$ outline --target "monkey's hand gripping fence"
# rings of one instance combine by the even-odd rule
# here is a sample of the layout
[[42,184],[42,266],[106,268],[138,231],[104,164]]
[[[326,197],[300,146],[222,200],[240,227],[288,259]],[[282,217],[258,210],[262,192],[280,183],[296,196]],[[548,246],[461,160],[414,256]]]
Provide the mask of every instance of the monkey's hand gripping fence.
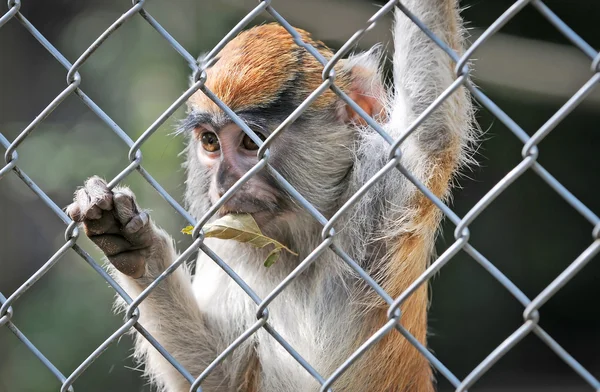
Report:
[[[10,172],[20,178],[66,225],[65,243],[40,269],[7,298],[0,293],[0,327],[7,327],[33,353],[60,382],[62,391],[74,391],[73,383],[108,347],[134,327],[191,383],[191,391],[202,391],[201,383],[213,369],[256,331],[263,327],[308,372],[320,383],[322,392],[335,389],[335,381],[352,363],[386,334],[396,329],[459,391],[465,391],[522,339],[532,332],[544,342],[595,390],[600,390],[600,382],[541,328],[539,308],[580,271],[600,250],[600,219],[537,162],[539,151],[537,146],[593,89],[600,79],[600,54],[582,39],[541,1],[518,0],[508,9],[460,56],[454,52],[398,1],[389,1],[365,23],[365,27],[355,33],[328,62],[310,45],[305,43],[289,23],[275,10],[271,0],[262,1],[235,26],[206,57],[206,63],[200,65],[144,8],[145,0],[134,1],[133,6],[101,34],[74,63],[70,63],[20,12],[21,0],[8,0],[8,12],[0,17],[0,28],[14,17],[67,71],[67,87],[11,142],[0,133],[0,143],[5,149],[5,165],[0,168],[0,180]],[[455,81],[409,126],[408,135],[449,96],[460,86],[468,88],[475,100],[492,112],[523,144],[522,160],[461,218],[457,215],[403,167],[399,147],[405,138],[394,140],[335,85],[334,65],[386,14],[396,6],[457,63]],[[137,298],[130,298],[96,261],[76,243],[80,233],[75,225],[54,201],[19,168],[18,148],[38,125],[71,94],[78,96],[129,148],[129,165],[108,184],[111,189],[137,170],[174,209],[195,227],[192,245]],[[533,7],[589,58],[593,75],[551,118],[530,137],[527,133],[471,82],[468,64],[475,51],[526,6]],[[469,225],[510,185],[528,170],[532,170],[569,204],[590,222],[592,229],[592,243],[570,265],[533,299],[529,298],[491,262],[469,243]],[[446,249],[408,289],[397,298],[392,298],[333,241],[336,221],[385,173],[396,169],[405,176],[456,225],[454,243]],[[421,285],[450,261],[460,251],[465,252],[484,268],[524,306],[523,323],[462,380],[457,377],[403,327],[400,306]],[[366,120],[390,145],[389,162],[367,183],[328,221],[278,173],[269,164],[269,145],[321,94],[330,88]],[[221,259],[204,244],[201,228],[221,205],[254,174],[268,165],[278,183],[323,226],[321,244],[285,279],[266,298],[261,298]],[[389,306],[388,321],[331,375],[320,375],[269,323],[268,305],[327,248],[331,249],[360,276]],[[259,163],[245,175],[198,222],[176,202],[143,167],[140,148],[167,119],[197,90],[201,90],[259,145]],[[204,85],[206,77],[202,67],[214,60],[223,47],[257,16],[266,11],[293,36],[297,44],[303,47],[323,65],[323,82],[264,142]],[[257,305],[257,322],[225,349],[199,377],[195,378],[138,323],[139,313],[138,306],[159,283],[183,263],[198,249],[210,256],[247,294]],[[17,327],[12,320],[18,298],[55,265],[70,248],[91,266],[129,305],[124,323],[69,375],[65,376]],[[143,18],[185,59],[194,72],[193,84],[134,142],[99,106],[80,89],[81,78],[78,71],[110,35],[117,34],[121,25],[136,17]]]

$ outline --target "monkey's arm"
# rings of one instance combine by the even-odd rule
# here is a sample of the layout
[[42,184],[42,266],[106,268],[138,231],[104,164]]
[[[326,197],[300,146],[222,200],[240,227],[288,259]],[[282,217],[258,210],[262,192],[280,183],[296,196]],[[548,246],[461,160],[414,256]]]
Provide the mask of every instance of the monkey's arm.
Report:
[[[410,125],[457,79],[454,70],[455,64],[447,54],[401,11],[397,9],[394,30],[394,45],[393,68],[395,92],[389,111],[391,115],[387,130],[395,140],[405,133]],[[402,149],[405,155],[402,160],[403,164],[413,170],[419,179],[427,184],[435,177],[441,176],[440,168],[447,175],[451,174],[465,158],[467,145],[472,138],[471,127],[472,110],[467,90],[461,86],[435,110],[425,120],[408,138],[403,144]],[[411,12],[435,35],[461,56],[463,50],[463,31],[457,0],[408,0],[401,3]],[[432,189],[439,197],[445,185],[440,184],[439,189]],[[447,179],[442,179],[441,183],[446,183]]]
[[[93,176],[76,192],[74,202],[66,210],[72,219],[82,223],[86,234],[105,254],[112,265],[110,272],[131,297],[135,298],[176,259],[176,253],[172,240],[167,233],[155,226],[146,212],[138,208],[134,195],[128,188],[120,188],[110,191],[103,180]],[[160,283],[140,305],[140,322],[176,360],[195,377],[216,357],[217,337],[212,335],[192,293],[191,277],[183,265]],[[146,372],[164,391],[175,392],[189,391],[190,385],[168,361],[142,337],[137,335],[135,356],[145,363]],[[227,385],[226,376],[217,367],[203,385],[205,391],[216,391],[219,385]],[[118,304],[124,307],[124,303],[119,299]]]
[[[435,239],[441,216],[439,209],[397,170],[391,170],[367,194],[358,204],[356,217],[373,217],[360,222],[361,236],[376,244],[378,253],[385,255],[375,260],[359,248],[356,253],[370,274],[375,277],[389,295],[397,299],[426,269],[434,249]],[[454,64],[450,57],[398,9],[394,31],[395,54],[393,58],[394,94],[387,107],[388,121],[383,127],[396,141],[405,134],[409,127],[455,80]],[[472,138],[472,108],[466,89],[461,87],[423,121],[400,146],[402,155],[400,162],[414,177],[440,198],[446,198],[454,173],[466,159],[469,143]],[[362,358],[365,364],[378,363],[380,374],[374,381],[372,389],[399,392],[433,392],[431,369],[428,362],[399,332],[392,331]],[[457,0],[403,0],[403,4],[439,38],[460,54],[462,50],[462,29]],[[373,130],[363,130],[358,151],[358,164],[354,174],[355,190],[367,181],[389,161],[389,145]],[[423,284],[402,305],[401,325],[422,343],[426,345],[428,299],[427,284]],[[374,309],[374,316],[365,336],[372,336],[387,320],[388,305],[374,295],[369,301]],[[355,377],[369,377],[358,372]]]
[[[395,52],[393,58],[394,92],[386,108],[388,119],[383,128],[395,140],[405,136],[414,121],[457,79],[454,70],[455,64],[449,56],[401,11],[397,8],[394,30],[394,40]],[[469,145],[474,137],[472,125],[472,105],[466,89],[462,85],[422,121],[400,145],[401,155],[400,163],[418,180],[440,198],[447,196],[451,179],[461,165],[467,161]],[[437,209],[399,171],[393,170],[370,191],[372,198],[366,198],[359,206],[364,216],[374,216],[374,220],[368,223],[364,229],[367,235],[377,231],[383,231],[387,237],[393,238],[409,232],[431,235],[438,228]],[[401,3],[439,38],[460,55],[462,51],[463,31],[457,0],[406,0]],[[389,159],[389,145],[371,129],[362,132],[358,153],[359,164],[354,174],[354,183],[357,188],[370,179]],[[377,202],[377,214],[371,214],[374,198]]]

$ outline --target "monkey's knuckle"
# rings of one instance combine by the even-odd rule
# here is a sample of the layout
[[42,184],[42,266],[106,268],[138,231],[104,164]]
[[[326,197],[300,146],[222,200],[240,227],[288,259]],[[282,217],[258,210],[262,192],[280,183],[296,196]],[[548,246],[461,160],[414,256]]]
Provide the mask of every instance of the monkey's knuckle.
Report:
[[115,196],[116,195],[122,195],[125,197],[132,198],[130,199],[135,199],[135,195],[133,191],[128,187],[124,186],[118,186],[120,187],[116,187],[113,192]]
[[113,198],[112,194],[108,193],[104,193],[100,194],[96,194],[92,199],[92,203],[96,206],[97,206],[103,210],[111,210],[113,206]]
[[114,194],[113,198],[115,205],[122,208],[126,208],[132,211],[135,211],[137,206],[135,199],[132,193],[125,193],[119,192]]
[[134,211],[134,204],[130,197],[124,194],[117,193],[113,197],[113,202],[116,209],[121,214],[125,215],[130,216],[134,214],[133,209]]
[[115,201],[115,203],[122,203],[131,201],[131,197],[128,195],[122,192],[115,192],[113,198]]
[[100,219],[102,216],[102,211],[99,207],[94,204],[92,204],[90,208],[85,212],[85,218],[93,220]]
[[90,177],[85,181],[85,185],[86,187],[91,186],[102,186],[106,187],[107,185],[106,181],[98,176],[95,175]]
[[74,200],[75,202],[81,204],[79,205],[86,203],[88,199],[88,195],[87,191],[85,187],[79,187],[76,191],[74,195]]

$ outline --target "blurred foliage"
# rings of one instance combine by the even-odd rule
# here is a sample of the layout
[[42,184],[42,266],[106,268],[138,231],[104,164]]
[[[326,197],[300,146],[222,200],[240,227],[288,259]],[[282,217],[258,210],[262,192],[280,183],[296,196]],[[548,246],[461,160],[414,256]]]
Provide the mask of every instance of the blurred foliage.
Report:
[[[107,40],[82,68],[82,89],[135,141],[179,96],[187,87],[189,69],[181,57],[140,17],[135,17]],[[39,350],[67,376],[122,324],[122,315],[114,315],[111,310],[114,291],[73,251],[69,251],[44,277],[15,304],[14,322]],[[127,146],[75,96],[71,96],[56,109],[27,139],[19,149],[19,166],[60,206],[66,206],[81,181],[94,173],[110,180],[127,166]],[[64,225],[12,174],[0,181],[1,221],[23,221],[22,231],[16,236],[13,251],[2,246],[1,267],[13,267],[0,272],[0,290],[7,296],[64,244]],[[2,80],[13,93],[19,84],[29,89],[22,97],[32,101],[32,112],[38,112],[63,89],[65,71],[13,20],[0,31],[0,53],[16,53],[12,58],[2,57],[2,68],[20,68],[19,60],[28,65],[28,73],[10,81]],[[52,15],[35,15],[44,5],[37,3],[28,14],[27,1],[21,10],[70,61],[74,61],[100,33],[126,10],[127,5],[117,1],[89,3],[85,6],[63,3],[65,14],[50,25],[41,19]],[[242,15],[228,8],[226,3],[200,6],[193,1],[181,1],[178,7],[171,7],[165,2],[156,2],[148,8],[180,43],[193,53],[208,49],[217,42]],[[0,336],[0,391],[54,391],[59,389],[59,382],[7,328],[1,328]],[[183,147],[183,136],[173,136],[179,118],[184,116],[185,108],[181,108],[143,145],[144,167],[172,195],[181,202],[184,175],[179,154]],[[76,382],[76,389],[86,391],[149,390],[137,372],[131,372],[131,339],[127,337],[108,349]],[[153,217],[185,247],[190,241],[178,232],[185,222],[135,171],[124,181],[135,191],[141,204],[153,210]],[[9,113],[5,101],[14,97],[2,94],[1,130],[11,141],[31,120],[30,113]],[[80,238],[79,243],[98,261],[103,257],[87,238]],[[2,245],[9,244],[5,235],[15,231],[2,224]],[[28,258],[20,249],[33,246],[40,251]],[[32,91],[41,92],[43,99],[31,99]],[[17,38],[16,44],[5,39],[12,32]],[[48,4],[48,12],[58,11]],[[9,208],[18,210],[17,214],[9,213]],[[202,26],[190,22],[202,20]],[[178,23],[185,18],[190,23]]]
[[[591,243],[590,226],[533,173],[527,173],[471,225],[472,244],[531,297],[536,295]],[[82,89],[134,140],[187,88],[189,70],[184,60],[140,17],[135,17],[112,35],[82,67]],[[56,266],[15,303],[13,321],[41,352],[67,376],[122,324],[122,317],[110,311],[114,292],[75,252],[69,250]],[[433,280],[433,300],[431,312],[432,350],[459,377],[463,377],[522,323],[522,306],[470,257],[462,253]],[[127,166],[127,146],[75,96],[71,96],[29,136],[19,149],[19,166],[61,207],[70,203],[73,190],[94,173],[110,180]],[[12,173],[0,181],[0,290],[7,297],[64,244],[64,224]],[[0,30],[0,53],[11,55],[0,57],[0,131],[11,141],[65,86],[65,71],[14,19]],[[600,116],[597,110],[577,109],[543,142],[539,161],[593,211],[600,212],[597,185]],[[593,281],[600,271],[596,260],[544,306],[541,324],[596,376],[600,378],[600,361],[594,349],[600,345],[600,317],[586,301],[599,297],[600,291]],[[24,2],[22,12],[72,62],[126,9],[129,3],[118,0],[78,2],[58,1]],[[192,55],[209,50],[246,14],[231,1],[178,0],[174,2],[148,2],[147,9]],[[455,197],[455,209],[462,217],[489,189],[520,161],[521,143],[483,108],[478,117],[486,135],[478,156],[482,167],[467,175]],[[534,380],[545,385],[584,385],[575,374],[535,337],[528,337],[496,365],[478,384],[484,386],[526,384]],[[59,390],[59,382],[7,328],[0,328],[0,391],[39,392]],[[185,108],[181,108],[142,146],[144,168],[180,203],[182,199],[184,173],[179,154],[183,147],[183,137],[173,135],[178,120],[184,116]],[[74,384],[77,391],[144,391],[151,390],[132,368],[130,337],[125,337],[106,351]],[[182,250],[190,241],[179,231],[186,223],[136,171],[124,180],[136,193],[141,204],[153,210],[153,218],[174,236]],[[483,89],[530,134],[540,127],[560,106],[522,101],[519,96]],[[484,7],[474,0],[466,13],[476,26],[488,26],[511,2],[486,2]],[[506,26],[510,33],[564,42],[552,32],[541,34],[537,26],[550,32],[546,23],[531,15],[535,23],[523,17]],[[589,14],[566,7],[566,21],[590,32]],[[439,253],[453,242],[453,225],[447,221],[439,242]],[[98,261],[102,257],[88,239],[80,238],[79,243]],[[598,37],[584,32],[584,39]],[[449,385],[441,379],[442,389]]]

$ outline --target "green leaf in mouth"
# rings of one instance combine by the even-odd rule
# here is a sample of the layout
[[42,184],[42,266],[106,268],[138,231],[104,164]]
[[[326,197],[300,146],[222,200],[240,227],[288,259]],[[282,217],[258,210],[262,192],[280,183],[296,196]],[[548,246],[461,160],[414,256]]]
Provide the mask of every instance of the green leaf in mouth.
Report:
[[[274,264],[278,260],[282,250],[284,250],[293,255],[297,256],[297,254],[284,245],[277,241],[264,235],[253,217],[249,214],[229,214],[203,226],[204,233],[206,238],[216,238],[226,240],[234,240],[243,243],[247,243],[257,248],[263,248],[269,245],[274,245],[273,249],[269,254],[264,262],[264,267],[269,267]],[[194,227],[190,225],[181,230],[184,234],[192,235]]]

